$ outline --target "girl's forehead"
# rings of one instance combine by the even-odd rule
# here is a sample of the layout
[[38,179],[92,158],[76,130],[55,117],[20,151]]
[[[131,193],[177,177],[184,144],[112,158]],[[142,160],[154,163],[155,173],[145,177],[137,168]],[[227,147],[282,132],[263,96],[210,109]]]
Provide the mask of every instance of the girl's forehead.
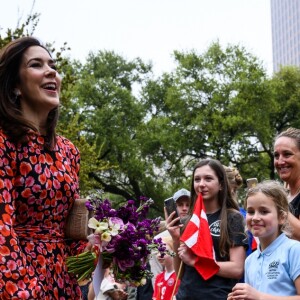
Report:
[[269,196],[268,196],[261,192],[257,192],[257,193],[249,195],[247,199],[247,207],[250,206],[270,206],[268,207],[276,206],[273,198]]
[[205,174],[203,175],[207,174],[212,175],[212,174],[216,175],[215,171],[208,165],[204,165],[204,166],[199,167],[195,170],[195,174]]

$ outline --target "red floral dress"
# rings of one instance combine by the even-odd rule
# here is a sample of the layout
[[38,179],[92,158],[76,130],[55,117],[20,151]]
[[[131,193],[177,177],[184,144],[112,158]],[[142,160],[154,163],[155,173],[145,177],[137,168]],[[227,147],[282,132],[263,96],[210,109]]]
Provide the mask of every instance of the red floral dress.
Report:
[[14,145],[0,129],[0,264],[0,299],[77,299],[81,299],[80,289],[75,278],[67,272],[65,261],[70,252],[64,238],[64,229],[69,210],[75,199],[79,198],[79,188],[78,177],[80,156],[77,148],[68,140],[59,135],[56,147],[53,151],[49,151],[44,148],[44,140],[42,136],[31,133],[29,143]]

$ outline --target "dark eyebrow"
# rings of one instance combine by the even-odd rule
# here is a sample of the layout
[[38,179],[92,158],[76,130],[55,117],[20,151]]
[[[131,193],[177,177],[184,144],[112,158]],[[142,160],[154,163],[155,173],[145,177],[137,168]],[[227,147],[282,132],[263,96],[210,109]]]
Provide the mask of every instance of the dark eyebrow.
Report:
[[[43,62],[43,59],[42,59],[38,57],[36,58],[31,58],[27,63],[27,64],[31,62],[32,61],[36,61]],[[47,60],[48,64],[54,64],[57,62],[53,59],[51,57],[48,61]]]

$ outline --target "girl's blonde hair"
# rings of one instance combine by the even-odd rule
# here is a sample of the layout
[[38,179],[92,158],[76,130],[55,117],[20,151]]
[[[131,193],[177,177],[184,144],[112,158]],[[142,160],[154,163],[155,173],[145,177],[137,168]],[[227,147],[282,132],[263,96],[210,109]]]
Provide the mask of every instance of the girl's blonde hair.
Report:
[[163,237],[162,238],[163,243],[164,243],[169,247],[171,251],[174,251],[173,246],[173,241],[171,237],[167,236]]

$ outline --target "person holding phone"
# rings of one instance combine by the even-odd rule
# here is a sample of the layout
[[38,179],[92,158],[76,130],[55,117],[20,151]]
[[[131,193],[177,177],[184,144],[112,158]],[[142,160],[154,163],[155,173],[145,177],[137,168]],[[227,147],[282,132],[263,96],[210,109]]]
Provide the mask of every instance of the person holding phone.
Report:
[[[198,299],[225,300],[232,288],[239,280],[243,275],[247,244],[246,234],[244,230],[244,220],[242,215],[240,214],[237,202],[233,199],[226,173],[222,165],[218,160],[210,159],[205,159],[196,164],[193,171],[191,183],[191,205],[189,211],[189,217],[191,217],[199,194],[201,192],[205,208],[207,219],[212,237],[214,250],[216,261],[219,266],[219,270],[217,274],[206,280],[199,274],[194,266],[197,259],[191,251],[185,244],[180,242],[181,229],[184,229],[184,225],[175,225],[177,219],[173,219],[173,213],[166,217],[167,228],[171,235],[173,240],[173,244],[176,255],[174,258],[174,264],[177,275],[181,278],[181,283],[175,299],[179,300]],[[183,263],[182,274],[179,274],[181,262]]]
[[189,212],[191,199],[190,198],[191,195],[189,191],[183,188],[174,193],[173,198],[176,204],[177,212],[181,221],[181,223],[184,222],[185,218],[187,217]]
[[[176,213],[179,217],[178,221],[179,220],[178,224],[184,222],[186,217],[188,216],[190,205],[191,200],[190,199],[190,191],[184,188],[181,188],[173,194],[173,196],[165,200],[165,206],[166,204],[166,200],[173,201],[174,205],[170,205],[170,207],[175,207],[172,209],[176,209]],[[153,274],[152,283],[154,286],[155,279],[157,275],[163,271],[163,267],[162,266],[159,262],[156,256],[157,255],[153,255],[150,260],[151,271]],[[165,229],[157,235],[156,234],[155,238],[159,238],[170,237],[170,233]]]
[[164,202],[164,206],[166,207],[168,214],[171,214],[174,210],[175,214],[174,217],[179,217],[180,221],[182,221],[188,214],[189,209],[190,205],[190,192],[183,188],[174,193],[173,197],[167,198]]
[[293,128],[289,128],[282,132],[275,137],[274,148],[274,166],[280,178],[285,184],[288,189],[288,194],[289,208],[290,212],[288,215],[288,221],[290,225],[291,229],[291,237],[300,241],[300,129]]

